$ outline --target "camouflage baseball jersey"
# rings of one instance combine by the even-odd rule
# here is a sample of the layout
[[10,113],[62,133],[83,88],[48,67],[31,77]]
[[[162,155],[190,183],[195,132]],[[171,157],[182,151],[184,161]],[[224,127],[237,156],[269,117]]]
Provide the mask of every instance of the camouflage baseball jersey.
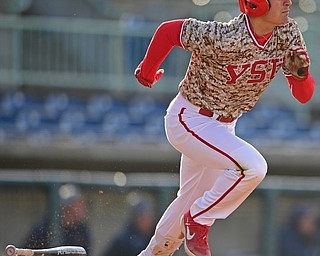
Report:
[[214,21],[204,22],[193,19],[186,20],[182,28],[181,35],[181,43],[186,50],[192,51],[191,58],[186,75],[179,85],[179,89],[182,95],[192,103],[197,106],[208,109],[219,115],[226,117],[238,117],[243,113],[251,110],[281,67],[286,72],[283,62],[286,51],[293,46],[299,46],[306,47],[303,39],[296,22],[291,18],[287,24],[275,28],[271,36],[264,45],[260,45],[254,37],[246,15],[241,14],[229,22],[225,23]]

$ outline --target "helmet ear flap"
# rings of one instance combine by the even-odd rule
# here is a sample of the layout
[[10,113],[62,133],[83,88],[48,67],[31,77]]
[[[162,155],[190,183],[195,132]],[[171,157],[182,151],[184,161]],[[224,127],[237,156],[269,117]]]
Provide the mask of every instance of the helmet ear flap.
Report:
[[261,16],[265,15],[268,11],[270,7],[270,4],[268,0],[238,0],[240,9],[240,11],[248,15],[249,16]]

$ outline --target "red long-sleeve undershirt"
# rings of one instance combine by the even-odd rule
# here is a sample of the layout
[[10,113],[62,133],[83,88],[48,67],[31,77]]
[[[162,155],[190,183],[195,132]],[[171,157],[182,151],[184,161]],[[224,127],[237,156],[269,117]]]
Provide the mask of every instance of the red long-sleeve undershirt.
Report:
[[301,81],[296,79],[292,76],[286,76],[289,86],[289,87],[294,98],[296,98],[300,103],[304,104],[308,102],[312,97],[314,92],[315,86],[315,82],[313,78],[310,73],[309,71],[306,79]]
[[[141,75],[145,80],[149,81],[153,81],[156,73],[158,70],[161,64],[170,52],[174,46],[183,47],[180,40],[180,36],[181,30],[184,20],[180,19],[181,20],[174,20],[165,22],[160,25],[156,31],[150,43],[144,58],[140,65],[141,71]],[[309,71],[307,78],[304,81],[298,80],[291,76],[286,76],[293,97],[303,104],[307,102],[312,98],[314,92],[315,86],[315,82]]]
[[180,34],[182,25],[185,20],[174,20],[172,21],[168,21],[161,24],[156,31],[150,43],[145,56],[140,66],[141,70],[141,75],[145,80],[152,81],[154,80],[155,75],[161,64],[170,52],[174,46],[182,47],[180,40]]

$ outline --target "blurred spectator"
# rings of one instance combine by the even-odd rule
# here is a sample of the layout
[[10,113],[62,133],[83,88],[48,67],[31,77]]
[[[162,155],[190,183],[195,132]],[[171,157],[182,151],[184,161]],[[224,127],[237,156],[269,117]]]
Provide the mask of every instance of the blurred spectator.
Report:
[[312,209],[305,206],[300,205],[293,208],[287,224],[283,228],[280,235],[279,246],[279,255],[284,256],[320,256],[320,239],[318,227],[317,223],[318,217]]
[[61,202],[61,206],[60,213],[56,216],[60,216],[60,219],[58,220],[61,224],[57,230],[59,231],[56,238],[53,234],[55,229],[54,224],[56,223],[52,219],[50,213],[45,216],[32,228],[25,241],[25,247],[30,248],[46,248],[54,246],[67,245],[83,246],[87,251],[87,255],[89,255],[90,241],[90,233],[86,222],[87,214],[86,202],[84,197],[77,186],[70,184],[60,186],[59,190],[59,194]]
[[155,225],[155,212],[154,207],[151,201],[145,199],[141,199],[133,205],[130,212],[130,216],[122,230],[115,238],[107,249],[101,256],[135,256],[139,254],[141,250],[146,247],[154,231]]

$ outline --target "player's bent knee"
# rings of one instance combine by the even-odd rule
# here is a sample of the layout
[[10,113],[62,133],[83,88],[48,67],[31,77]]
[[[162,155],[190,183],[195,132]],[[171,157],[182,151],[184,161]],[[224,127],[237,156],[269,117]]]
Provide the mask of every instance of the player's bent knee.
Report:
[[254,167],[254,175],[255,175],[257,180],[260,182],[264,179],[267,173],[268,168],[267,163],[264,158],[261,158],[260,161],[257,162]]
[[245,170],[245,174],[249,179],[249,176],[251,181],[254,182],[258,184],[264,179],[267,173],[268,168],[266,160],[262,157],[258,158],[253,162],[250,164],[250,168],[247,170]]

